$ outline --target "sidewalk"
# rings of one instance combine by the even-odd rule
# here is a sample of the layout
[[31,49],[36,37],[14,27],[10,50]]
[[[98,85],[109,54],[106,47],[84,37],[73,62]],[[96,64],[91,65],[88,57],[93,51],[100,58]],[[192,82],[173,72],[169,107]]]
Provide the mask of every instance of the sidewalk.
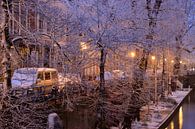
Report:
[[136,121],[132,123],[132,129],[157,129],[167,120],[183,101],[186,96],[190,93],[192,89],[190,89],[186,88],[181,91],[176,91],[171,94],[173,95],[170,95],[166,98],[169,98],[174,99],[177,103],[176,105],[170,102],[159,102],[157,107],[153,104],[148,105],[141,108],[141,117],[140,115],[141,120],[138,122],[136,122]]

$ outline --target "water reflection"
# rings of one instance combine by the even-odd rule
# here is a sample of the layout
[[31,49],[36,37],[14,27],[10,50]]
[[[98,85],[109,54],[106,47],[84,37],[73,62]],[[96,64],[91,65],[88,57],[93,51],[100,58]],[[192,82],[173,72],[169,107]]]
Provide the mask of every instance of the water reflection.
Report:
[[194,89],[185,101],[184,99],[184,102],[178,111],[170,122],[166,129],[195,129],[195,91]]
[[179,112],[179,129],[182,129],[183,123],[183,111],[182,107],[180,107]]
[[95,119],[93,115],[95,115],[88,110],[86,109],[78,109],[80,110],[76,110],[72,112],[64,112],[60,114],[63,121],[63,122],[65,129],[93,129],[94,127],[93,128],[95,120]]
[[169,126],[166,128],[164,129],[183,129],[183,107],[181,106],[179,110],[179,111],[171,122]]
[[183,129],[183,107],[181,106],[178,113],[176,114],[174,118],[170,123],[168,127],[164,129]]
[[172,120],[171,125],[171,129],[174,129],[174,122]]

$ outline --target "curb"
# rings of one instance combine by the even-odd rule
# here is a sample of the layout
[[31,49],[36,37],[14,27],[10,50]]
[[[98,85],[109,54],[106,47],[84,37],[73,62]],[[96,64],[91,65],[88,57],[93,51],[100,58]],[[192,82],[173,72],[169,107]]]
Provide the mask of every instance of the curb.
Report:
[[158,128],[159,129],[165,129],[168,125],[174,116],[179,110],[179,109],[183,103],[184,101],[189,95],[193,89],[190,89],[189,93],[182,99],[180,103],[177,104],[171,112],[170,114],[169,112],[169,114],[161,123]]

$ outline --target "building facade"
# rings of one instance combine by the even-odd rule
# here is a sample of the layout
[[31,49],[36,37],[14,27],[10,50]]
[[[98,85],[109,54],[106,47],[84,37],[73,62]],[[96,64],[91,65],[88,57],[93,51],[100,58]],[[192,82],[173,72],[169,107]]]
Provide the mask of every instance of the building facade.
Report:
[[52,51],[51,48],[51,42],[48,38],[43,36],[41,38],[40,33],[47,33],[48,29],[47,24],[47,20],[45,16],[43,15],[38,7],[39,1],[30,1],[32,0],[23,1],[13,0],[11,6],[10,10],[9,31],[10,37],[13,44],[12,48],[15,54],[13,55],[17,56],[18,62],[16,62],[18,66],[16,67],[51,67],[51,63],[49,62],[52,62],[51,55]]

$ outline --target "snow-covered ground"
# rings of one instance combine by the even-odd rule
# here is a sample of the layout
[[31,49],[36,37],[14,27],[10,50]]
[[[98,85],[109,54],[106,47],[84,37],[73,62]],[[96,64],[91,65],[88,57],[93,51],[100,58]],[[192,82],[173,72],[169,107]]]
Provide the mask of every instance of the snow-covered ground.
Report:
[[170,95],[166,96],[170,99],[174,99],[177,103],[178,104],[174,104],[170,102],[158,102],[158,105],[152,104],[147,105],[147,106],[142,107],[141,112],[141,119],[138,123],[137,121],[133,122],[132,127],[132,129],[157,129],[159,128],[161,124],[165,122],[168,117],[169,119],[169,117],[176,108],[182,102],[186,95],[188,95],[191,90],[192,89],[185,89],[183,90],[172,92],[172,95]]

